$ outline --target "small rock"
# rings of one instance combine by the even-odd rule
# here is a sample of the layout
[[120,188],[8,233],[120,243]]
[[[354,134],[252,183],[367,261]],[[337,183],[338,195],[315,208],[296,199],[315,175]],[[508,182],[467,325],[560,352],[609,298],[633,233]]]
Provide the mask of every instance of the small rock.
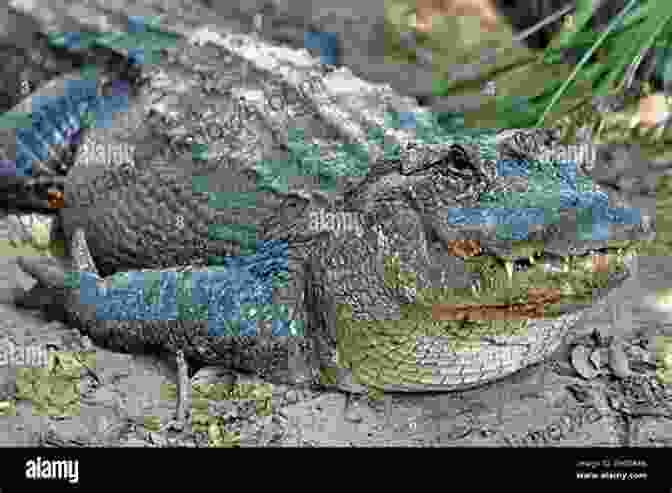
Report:
[[297,391],[293,389],[291,389],[285,393],[285,398],[288,404],[294,404],[298,402],[299,400],[299,395]]
[[585,421],[590,424],[593,424],[599,421],[604,417],[598,408],[590,406],[586,411],[585,417]]
[[290,418],[290,417],[286,409],[284,408],[278,408],[277,415],[286,420],[289,420]]
[[228,370],[219,366],[207,366],[198,370],[191,378],[191,384],[194,385],[198,384],[201,385],[221,383],[227,385],[234,383],[235,376]]
[[581,377],[587,380],[595,379],[600,373],[593,365],[590,361],[589,349],[586,346],[578,345],[572,350],[571,357],[571,361],[574,368]]
[[670,113],[667,96],[662,92],[658,92],[647,96],[640,99],[638,109],[639,122],[642,126],[650,128],[655,126],[666,119]]
[[349,422],[354,423],[360,423],[364,420],[361,412],[360,405],[352,404],[347,406],[344,413],[344,419]]
[[601,348],[593,351],[590,357],[590,361],[596,369],[598,369],[606,366],[608,361],[608,353],[606,348]]
[[153,431],[149,431],[146,435],[148,441],[156,446],[160,447],[164,447],[168,446],[168,441],[167,437],[162,434]]
[[614,340],[609,347],[609,367],[614,376],[620,379],[626,378],[632,374],[628,360],[624,350],[622,342]]

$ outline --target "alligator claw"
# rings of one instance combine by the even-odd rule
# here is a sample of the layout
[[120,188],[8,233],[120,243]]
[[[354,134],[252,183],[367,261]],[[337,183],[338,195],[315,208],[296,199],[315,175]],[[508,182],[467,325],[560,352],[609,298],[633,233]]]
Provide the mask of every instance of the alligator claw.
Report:
[[513,282],[513,275],[514,265],[512,261],[506,260],[505,259],[504,263],[507,275],[508,283],[510,287],[512,286]]

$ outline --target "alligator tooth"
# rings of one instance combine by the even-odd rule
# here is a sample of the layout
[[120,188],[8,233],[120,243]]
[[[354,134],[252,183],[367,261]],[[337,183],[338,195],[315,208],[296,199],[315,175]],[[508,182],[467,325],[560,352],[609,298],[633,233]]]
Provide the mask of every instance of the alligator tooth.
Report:
[[639,276],[639,258],[636,251],[625,257],[626,261],[627,261],[627,265],[631,273],[631,277],[636,280]]
[[477,297],[479,297],[481,293],[481,281],[478,279],[474,279],[470,284],[471,289],[473,294]]
[[508,280],[510,286],[512,284],[513,276],[513,262],[508,260],[505,260],[504,262]]

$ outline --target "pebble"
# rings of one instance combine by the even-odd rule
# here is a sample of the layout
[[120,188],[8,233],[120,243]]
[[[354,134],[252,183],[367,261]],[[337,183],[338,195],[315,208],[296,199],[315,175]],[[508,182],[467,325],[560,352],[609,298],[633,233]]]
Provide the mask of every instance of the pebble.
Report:
[[590,406],[586,411],[584,417],[586,422],[590,424],[596,423],[596,422],[600,421],[603,417],[602,413],[595,407],[594,406]]
[[217,366],[207,366],[198,370],[191,378],[191,385],[197,385],[216,384],[220,383],[226,385],[234,383],[235,377],[230,370]]
[[591,353],[590,360],[592,364],[593,364],[595,368],[601,368],[607,365],[608,357],[607,352],[604,348],[600,348],[595,350]]
[[168,438],[159,433],[151,431],[146,433],[147,441],[156,446],[161,447],[166,447],[168,444]]
[[291,389],[286,392],[285,397],[286,400],[288,404],[294,404],[298,402],[299,400],[299,395],[297,391],[293,389]]
[[628,377],[632,374],[627,357],[624,350],[622,342],[614,340],[609,347],[609,367],[614,376],[621,379]]
[[351,404],[347,408],[344,413],[344,419],[349,422],[354,423],[360,423],[364,420],[360,409],[358,405]]
[[600,374],[599,370],[594,367],[590,360],[589,350],[586,346],[578,345],[573,348],[571,355],[571,361],[574,368],[581,377],[587,380],[593,379]]
[[655,126],[669,117],[670,111],[668,101],[668,99],[664,93],[658,92],[640,99],[638,109],[639,124],[649,128]]

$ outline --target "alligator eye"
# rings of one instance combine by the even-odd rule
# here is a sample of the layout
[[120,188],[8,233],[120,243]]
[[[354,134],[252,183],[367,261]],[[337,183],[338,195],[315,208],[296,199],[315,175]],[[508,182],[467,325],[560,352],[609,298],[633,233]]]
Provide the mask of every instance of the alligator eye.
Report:
[[452,145],[450,152],[450,158],[452,166],[460,170],[463,170],[469,168],[473,168],[472,158],[464,147],[457,145]]

